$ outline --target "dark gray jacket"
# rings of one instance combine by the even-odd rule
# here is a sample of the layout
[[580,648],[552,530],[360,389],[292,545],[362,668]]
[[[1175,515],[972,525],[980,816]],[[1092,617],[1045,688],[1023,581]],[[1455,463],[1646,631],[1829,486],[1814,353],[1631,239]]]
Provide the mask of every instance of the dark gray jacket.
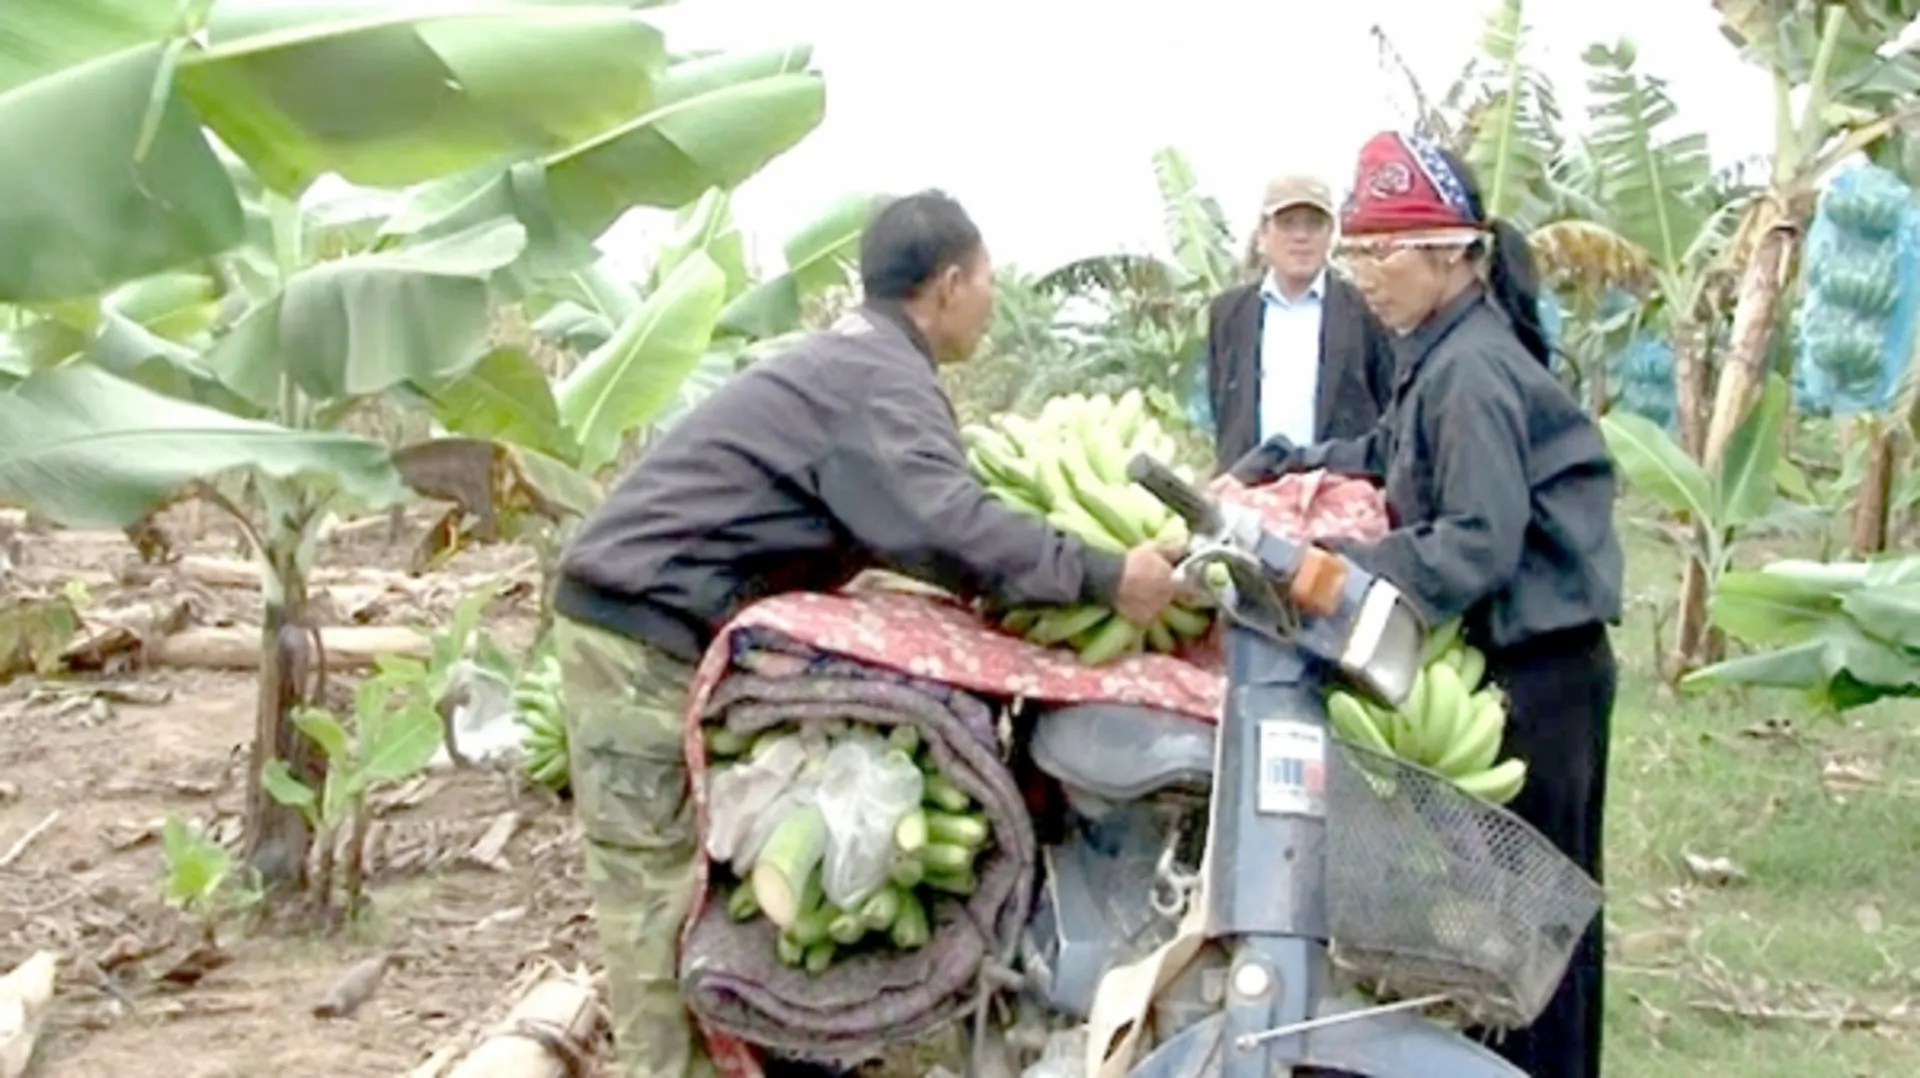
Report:
[[1420,329],[1396,342],[1399,354],[1392,407],[1373,430],[1358,438],[1297,447],[1275,438],[1241,459],[1230,471],[1244,482],[1316,467],[1383,480],[1394,530],[1376,545],[1335,544],[1408,593],[1434,622],[1465,613],[1469,629],[1483,646],[1506,647],[1561,629],[1619,621],[1625,564],[1612,518],[1617,480],[1597,426],[1550,371],[1522,348],[1505,318],[1477,287],[1434,314]]
[[[1357,437],[1373,427],[1390,401],[1395,361],[1391,334],[1379,323],[1353,285],[1329,269],[1322,304],[1318,389],[1314,410],[1316,440]],[[1252,450],[1260,441],[1259,406],[1261,395],[1262,300],[1259,282],[1224,291],[1210,306],[1206,358],[1206,387],[1214,426],[1216,458],[1223,468]]]
[[884,566],[965,594],[986,595],[1007,604],[1112,602],[1123,562],[993,500],[968,470],[954,415],[925,340],[899,311],[871,305],[738,375],[656,442],[581,528],[563,555],[553,605],[559,614],[654,646],[686,661],[697,661],[721,625],[756,599],[784,592],[832,590],[867,568]]

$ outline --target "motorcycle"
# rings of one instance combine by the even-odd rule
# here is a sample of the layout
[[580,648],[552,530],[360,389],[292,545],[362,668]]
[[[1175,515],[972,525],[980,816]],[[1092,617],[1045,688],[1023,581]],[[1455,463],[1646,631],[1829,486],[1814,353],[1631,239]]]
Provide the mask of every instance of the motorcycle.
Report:
[[[1426,630],[1397,589],[1338,555],[1264,531],[1252,514],[1216,504],[1144,455],[1132,461],[1130,476],[1187,520],[1192,540],[1179,574],[1198,584],[1213,564],[1227,570],[1215,597],[1227,619],[1227,703],[1218,725],[1144,708],[1087,704],[1042,713],[1030,737],[1032,763],[1063,790],[1067,804],[1062,832],[1045,849],[1044,891],[1022,946],[1029,1024],[1008,1034],[1009,1044],[1029,1050],[1059,1033],[1036,1038],[1036,1027],[1061,1017],[1093,1019],[1110,975],[1175,940],[1195,902],[1203,902],[1203,945],[1154,998],[1147,1016],[1155,1046],[1129,1069],[1135,1078],[1162,1078],[1213,1072],[1231,1078],[1312,1073],[1387,1078],[1492,1078],[1524,1074],[1484,1046],[1419,1014],[1445,997],[1438,992],[1381,1006],[1337,990],[1330,953],[1327,869],[1330,776],[1380,764],[1347,762],[1330,744],[1324,700],[1331,679],[1391,706],[1403,702],[1419,669]],[[1109,1061],[1096,1043],[1083,1065],[1049,1069],[1083,1072]]]
[[[1345,1075],[1351,1078],[1508,1078],[1525,1074],[1482,1044],[1428,1017],[1442,1003],[1519,1026],[1538,1014],[1600,904],[1597,886],[1517,818],[1456,791],[1442,778],[1331,740],[1324,700],[1332,682],[1392,707],[1407,698],[1420,668],[1427,630],[1398,589],[1338,554],[1267,531],[1253,513],[1208,499],[1150,456],[1135,457],[1128,475],[1186,520],[1191,538],[1177,574],[1213,594],[1226,621],[1227,698],[1218,724],[1140,706],[1072,705],[1033,714],[1025,757],[1053,802],[1037,814],[1041,891],[997,1000],[975,1008],[970,1030],[958,1031],[970,1078],[1157,1078]],[[1375,1003],[1353,990],[1359,980],[1394,989],[1392,1002]]]

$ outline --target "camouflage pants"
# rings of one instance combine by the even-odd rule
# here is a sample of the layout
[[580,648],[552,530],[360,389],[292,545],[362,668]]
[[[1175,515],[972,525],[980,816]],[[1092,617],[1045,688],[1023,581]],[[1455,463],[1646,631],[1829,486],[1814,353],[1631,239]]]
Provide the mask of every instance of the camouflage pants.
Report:
[[621,1078],[690,1078],[711,1073],[686,1011],[677,979],[678,934],[691,901],[697,848],[682,747],[681,723],[694,668],[636,642],[560,618],[553,629],[561,665],[575,807],[584,831],[586,864],[604,956]]

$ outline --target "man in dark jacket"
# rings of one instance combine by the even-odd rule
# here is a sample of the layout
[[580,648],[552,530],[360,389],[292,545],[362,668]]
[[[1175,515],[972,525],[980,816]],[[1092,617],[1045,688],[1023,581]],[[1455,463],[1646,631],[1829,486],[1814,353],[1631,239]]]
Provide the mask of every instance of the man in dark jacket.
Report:
[[990,263],[979,233],[960,205],[936,191],[896,200],[876,214],[863,237],[860,260],[865,303],[834,326],[741,373],[660,439],[580,530],[562,558],[554,600],[575,795],[607,968],[620,1073],[628,1078],[688,1078],[698,1054],[677,984],[677,935],[689,905],[697,856],[682,749],[682,719],[694,667],[720,628],[748,603],[783,591],[835,589],[871,566],[916,575],[953,590],[1017,604],[1102,603],[1146,624],[1175,594],[1171,564],[1150,546],[1120,556],[1102,552],[993,500],[969,472],[951,406],[936,377],[936,363],[968,359],[984,333],[993,305]]
[[1283,434],[1296,444],[1309,445],[1328,439],[1356,437],[1371,429],[1390,401],[1394,363],[1390,337],[1349,282],[1328,270],[1336,214],[1328,186],[1308,176],[1281,176],[1268,186],[1257,238],[1268,268],[1259,281],[1223,292],[1211,305],[1206,360],[1206,394],[1213,422],[1217,460],[1224,469],[1271,436]]

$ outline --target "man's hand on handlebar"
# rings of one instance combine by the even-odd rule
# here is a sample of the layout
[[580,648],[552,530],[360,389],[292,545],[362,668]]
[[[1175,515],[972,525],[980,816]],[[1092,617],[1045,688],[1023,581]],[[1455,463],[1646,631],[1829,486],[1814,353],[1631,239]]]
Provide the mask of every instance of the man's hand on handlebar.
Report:
[[1141,545],[1130,550],[1126,555],[1114,605],[1121,615],[1137,625],[1150,625],[1179,592],[1172,565],[1166,553],[1151,545]]

